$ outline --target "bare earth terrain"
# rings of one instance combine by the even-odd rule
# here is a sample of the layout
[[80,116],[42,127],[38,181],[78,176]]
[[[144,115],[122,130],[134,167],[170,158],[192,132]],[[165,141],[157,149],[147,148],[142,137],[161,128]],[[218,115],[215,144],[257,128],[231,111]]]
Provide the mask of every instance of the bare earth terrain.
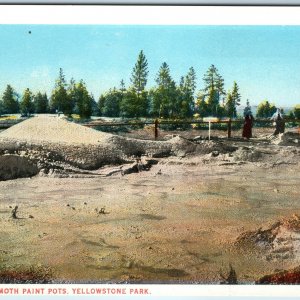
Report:
[[[253,283],[266,275],[300,266],[300,205],[300,161],[299,134],[286,134],[274,140],[259,136],[249,142],[238,139],[210,141],[200,139],[188,140],[176,136],[164,141],[155,142],[130,139],[99,132],[54,117],[44,116],[25,121],[1,133],[0,182],[0,270],[23,270],[31,267],[51,270],[51,279],[58,282],[183,282],[216,283],[226,280],[230,265],[236,271],[238,283]],[[18,205],[16,218],[12,218],[12,210]]]

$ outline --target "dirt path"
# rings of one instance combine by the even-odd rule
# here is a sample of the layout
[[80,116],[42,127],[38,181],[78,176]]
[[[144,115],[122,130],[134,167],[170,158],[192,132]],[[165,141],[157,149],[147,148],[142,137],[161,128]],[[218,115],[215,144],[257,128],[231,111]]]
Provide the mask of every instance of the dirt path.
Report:
[[[295,266],[297,262],[290,260],[267,261],[265,256],[240,252],[233,247],[233,243],[242,232],[256,229],[261,226],[267,226],[283,216],[287,216],[300,210],[298,185],[300,180],[299,165],[275,167],[271,170],[258,167],[252,164],[222,166],[201,164],[195,165],[187,163],[183,160],[165,159],[149,171],[125,176],[119,175],[107,178],[45,178],[37,177],[0,182],[0,212],[1,240],[0,255],[1,265],[7,268],[14,268],[30,266],[41,266],[50,267],[56,280],[89,281],[101,281],[105,280],[122,281],[138,280],[147,281],[181,281],[211,283],[221,281],[220,273],[228,272],[230,262],[235,269],[240,282],[252,282],[263,275]],[[11,207],[19,206],[18,220],[10,219]]]

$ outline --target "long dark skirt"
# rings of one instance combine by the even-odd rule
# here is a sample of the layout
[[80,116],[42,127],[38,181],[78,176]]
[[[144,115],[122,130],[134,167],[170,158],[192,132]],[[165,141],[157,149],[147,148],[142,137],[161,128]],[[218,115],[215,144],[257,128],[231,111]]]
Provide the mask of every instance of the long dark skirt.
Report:
[[284,120],[280,119],[281,120],[276,120],[275,130],[274,135],[278,135],[280,133],[284,133],[285,129],[285,124]]
[[252,120],[247,118],[246,117],[244,125],[243,130],[242,136],[248,139],[252,137]]

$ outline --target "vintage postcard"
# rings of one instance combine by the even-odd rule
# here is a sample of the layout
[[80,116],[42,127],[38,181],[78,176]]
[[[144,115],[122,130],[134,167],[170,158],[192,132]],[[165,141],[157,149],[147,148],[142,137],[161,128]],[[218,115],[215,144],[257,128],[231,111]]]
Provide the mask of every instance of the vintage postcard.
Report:
[[0,295],[113,296],[244,296],[297,295],[299,288],[290,285],[300,283],[300,147],[300,36],[299,7],[261,7],[49,6],[1,6],[0,34]]

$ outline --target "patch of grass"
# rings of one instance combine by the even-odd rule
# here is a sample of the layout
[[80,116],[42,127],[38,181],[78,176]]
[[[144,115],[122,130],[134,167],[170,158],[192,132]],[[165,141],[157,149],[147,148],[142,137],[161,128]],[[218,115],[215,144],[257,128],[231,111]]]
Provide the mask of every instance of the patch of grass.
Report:
[[12,120],[16,120],[17,118],[17,117],[13,115],[11,116],[4,116],[0,117],[0,121]]
[[72,114],[71,117],[76,120],[82,119],[80,117],[80,115],[76,114]]

